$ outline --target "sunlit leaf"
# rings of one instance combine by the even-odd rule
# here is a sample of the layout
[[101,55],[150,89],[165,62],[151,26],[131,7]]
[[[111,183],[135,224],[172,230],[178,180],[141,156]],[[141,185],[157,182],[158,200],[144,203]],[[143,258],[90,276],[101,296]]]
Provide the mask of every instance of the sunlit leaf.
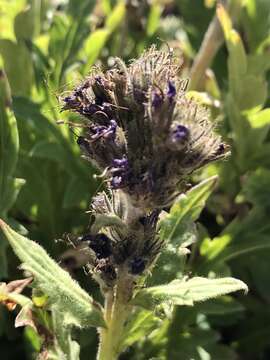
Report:
[[56,310],[63,314],[65,324],[72,324],[80,327],[93,326],[105,326],[104,321],[99,306],[93,300],[70,276],[67,272],[62,269],[54,262],[40,245],[18,234],[1,220],[1,229],[7,238],[14,251],[23,263],[22,267],[31,273],[36,281],[39,288],[48,295],[52,307]]
[[166,285],[157,286],[139,290],[132,301],[133,304],[144,307],[147,309],[153,309],[159,304],[168,302],[177,305],[192,305],[196,302],[200,302],[236,291],[243,289],[246,293],[248,289],[245,283],[239,280],[232,278],[211,279],[199,277],[195,277],[187,280],[176,280]]

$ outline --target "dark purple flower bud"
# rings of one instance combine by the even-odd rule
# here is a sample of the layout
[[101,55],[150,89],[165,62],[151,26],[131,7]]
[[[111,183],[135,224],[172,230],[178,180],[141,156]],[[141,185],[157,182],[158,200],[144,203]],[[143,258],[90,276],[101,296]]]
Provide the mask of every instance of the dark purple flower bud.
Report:
[[126,168],[128,167],[128,160],[125,156],[121,159],[115,159],[112,161],[112,165],[115,167]]
[[176,95],[176,88],[173,82],[169,80],[168,83],[168,88],[167,95],[169,99],[169,100],[171,103]]
[[162,104],[163,99],[162,95],[156,92],[153,93],[152,101],[152,105],[155,109],[160,107]]
[[189,137],[189,135],[190,133],[188,128],[182,125],[178,125],[173,129],[172,136],[172,141],[175,142],[182,142],[186,141]]
[[85,105],[83,106],[81,111],[82,115],[91,116],[97,112],[98,111],[100,111],[100,106],[96,105],[98,104],[90,103],[92,104]]
[[102,111],[106,113],[111,113],[112,109],[112,107],[110,103],[104,102],[102,105]]
[[101,76],[100,75],[96,75],[98,76],[95,76],[95,81],[100,85],[104,85],[103,82],[103,80]]
[[97,265],[95,269],[97,272],[101,272],[102,274],[102,278],[108,281],[112,281],[116,279],[116,272],[114,266],[111,264],[109,259],[103,259],[103,258],[99,260]]
[[83,88],[79,87],[75,89],[74,94],[76,97],[83,97],[83,94],[82,89]]
[[89,234],[82,237],[82,241],[84,241],[88,242],[90,248],[95,252],[96,256],[98,259],[105,258],[109,257],[112,253],[111,241],[106,235],[101,233],[102,234],[93,235]]
[[142,273],[145,269],[145,260],[139,257],[137,257],[131,260],[129,266],[130,264],[130,270],[133,275],[138,275]]
[[65,103],[64,109],[65,108],[75,108],[79,106],[80,105],[80,101],[73,95],[69,96],[68,96],[63,99],[63,100]]
[[218,148],[216,152],[217,157],[218,156],[224,154],[225,150],[225,147],[223,143],[221,143]]
[[110,120],[110,124],[108,128],[106,134],[105,132],[104,137],[108,138],[109,137],[113,139],[114,141],[116,134],[117,124],[115,120]]

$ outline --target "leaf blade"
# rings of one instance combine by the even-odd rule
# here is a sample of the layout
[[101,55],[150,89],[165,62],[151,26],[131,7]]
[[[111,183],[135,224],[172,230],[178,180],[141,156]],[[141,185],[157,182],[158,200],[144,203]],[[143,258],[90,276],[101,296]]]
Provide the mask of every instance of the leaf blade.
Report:
[[97,305],[89,295],[71,278],[69,274],[57,265],[40,245],[18,234],[0,219],[0,225],[1,229],[8,240],[14,251],[23,263],[23,268],[32,273],[36,280],[39,288],[48,295],[54,307],[58,308],[59,312],[63,309],[67,310],[69,317],[67,323],[75,325],[79,327],[96,326],[106,326],[101,313]]
[[153,309],[157,305],[164,303],[171,303],[174,305],[188,305],[192,306],[195,302],[200,302],[236,291],[241,290],[247,291],[248,289],[245,283],[240,280],[232,278],[211,279],[200,277],[195,277],[188,280],[176,280],[166,285],[150,287],[150,288],[139,290],[132,302],[133,304],[144,307],[148,309]]

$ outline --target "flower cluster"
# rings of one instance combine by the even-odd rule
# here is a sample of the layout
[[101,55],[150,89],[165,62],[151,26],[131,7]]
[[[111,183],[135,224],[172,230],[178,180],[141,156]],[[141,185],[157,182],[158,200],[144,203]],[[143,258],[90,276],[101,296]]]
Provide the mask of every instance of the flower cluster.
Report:
[[98,70],[90,76],[68,96],[64,98],[64,109],[73,111],[83,115],[86,130],[83,136],[78,138],[78,143],[87,158],[103,171],[106,169],[106,173],[109,179],[111,188],[120,189],[128,195],[134,206],[149,210],[170,205],[176,194],[184,190],[186,177],[195,170],[214,160],[224,157],[227,151],[226,147],[221,141],[219,136],[213,132],[214,124],[209,119],[209,115],[207,110],[185,96],[185,89],[186,81],[177,79],[179,68],[171,53],[161,52],[151,48],[127,67],[117,58],[115,68],[104,73]]
[[[152,47],[127,67],[120,59],[115,59],[115,67],[103,73],[98,68],[68,96],[63,99],[64,104],[63,109],[79,113],[82,117],[84,131],[77,141],[86,158],[88,159],[105,174],[112,192],[112,203],[116,197],[120,207],[126,206],[130,209],[124,219],[115,208],[114,213],[130,226],[124,230],[113,226],[105,228],[107,234],[99,234],[99,240],[91,238],[89,246],[95,251],[98,258],[106,259],[106,266],[115,268],[124,262],[130,273],[138,274],[153,262],[161,246],[155,236],[158,214],[165,207],[169,206],[178,194],[185,191],[188,176],[194,171],[211,162],[224,157],[227,153],[227,146],[221,142],[220,136],[214,132],[215,123],[210,120],[208,111],[185,95],[187,81],[178,79],[180,68],[172,53],[159,51]],[[101,212],[106,213],[110,212],[102,199]],[[105,240],[105,235],[110,240]]]

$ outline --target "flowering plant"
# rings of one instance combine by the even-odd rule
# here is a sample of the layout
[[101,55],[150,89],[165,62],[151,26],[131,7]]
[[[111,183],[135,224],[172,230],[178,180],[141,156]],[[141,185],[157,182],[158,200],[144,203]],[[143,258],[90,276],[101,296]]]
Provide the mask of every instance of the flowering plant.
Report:
[[[220,278],[186,277],[186,261],[190,253],[190,247],[196,240],[196,220],[216,182],[215,176],[191,188],[188,183],[190,174],[209,163],[226,157],[229,152],[228,147],[215,131],[216,122],[211,120],[207,110],[186,95],[187,82],[178,78],[181,68],[171,52],[158,51],[153,46],[127,67],[120,59],[115,59],[115,66],[104,73],[98,68],[68,95],[63,98],[63,109],[82,115],[80,124],[72,124],[83,129],[77,140],[85,158],[93,163],[100,171],[108,189],[93,198],[90,211],[91,215],[89,229],[73,242],[78,252],[84,252],[87,272],[98,282],[104,301],[104,305],[99,304],[72,279],[69,274],[54,262],[39,245],[17,234],[2,221],[1,227],[14,250],[23,263],[23,267],[34,280],[33,287],[43,293],[39,296],[34,295],[31,300],[10,291],[8,285],[3,288],[3,299],[18,302],[27,318],[23,324],[30,324],[46,338],[39,358],[78,359],[79,349],[72,336],[72,328],[94,326],[98,328],[100,339],[98,360],[113,360],[132,343],[129,338],[139,318],[146,312],[156,321],[163,316],[169,317],[174,306],[189,305],[247,287],[244,283],[231,277]],[[178,269],[164,283],[160,281],[170,263],[164,264],[170,258],[177,261]],[[44,323],[46,315],[51,319]],[[43,313],[36,311],[41,306]],[[40,306],[39,297],[43,299]]]

